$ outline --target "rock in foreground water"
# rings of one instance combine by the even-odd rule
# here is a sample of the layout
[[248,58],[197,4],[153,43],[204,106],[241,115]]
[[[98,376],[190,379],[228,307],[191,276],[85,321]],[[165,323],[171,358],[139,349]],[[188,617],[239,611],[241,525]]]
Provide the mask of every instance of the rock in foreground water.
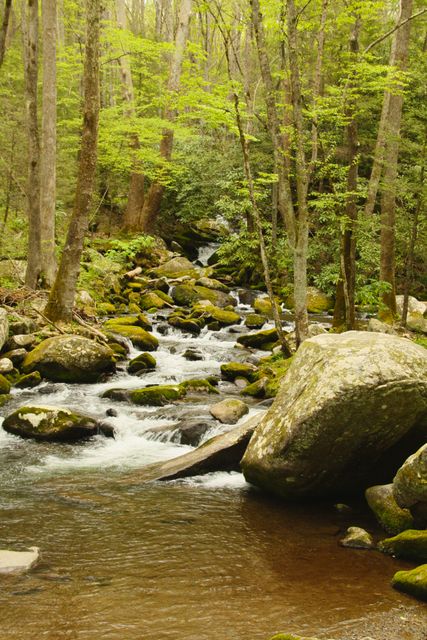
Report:
[[389,534],[395,535],[414,526],[414,522],[411,514],[409,510],[403,509],[397,504],[393,494],[393,484],[379,485],[371,487],[366,490],[365,495],[368,504],[382,528]]
[[22,573],[30,569],[37,564],[39,557],[39,548],[34,546],[29,548],[29,550],[25,552],[19,552],[8,550],[0,550],[0,574]]
[[115,368],[114,352],[109,348],[85,337],[74,335],[61,335],[44,340],[34,349],[26,355],[22,367],[23,373],[31,373],[36,370],[46,379],[56,382],[87,383],[96,382],[104,374],[113,372]]
[[380,541],[378,549],[384,553],[404,559],[418,561],[427,561],[427,530],[417,530],[407,530],[393,537]]
[[28,407],[22,407],[6,417],[2,425],[5,431],[12,434],[41,441],[72,442],[94,436],[102,431],[102,427],[98,421],[90,417],[72,412],[65,408],[51,407]]
[[355,491],[368,485],[387,481],[406,457],[424,443],[427,431],[427,353],[425,349],[407,340],[383,334],[363,332],[349,332],[339,335],[325,334],[306,340],[301,346],[283,379],[278,395],[271,408],[256,430],[242,461],[243,472],[248,481],[285,498],[292,499]]
[[393,492],[397,502],[403,508],[408,508],[414,517],[418,526],[427,526],[427,443],[416,452],[416,453],[409,457],[398,471],[393,481]]
[[414,569],[407,571],[400,571],[395,574],[392,581],[392,586],[398,590],[414,596],[419,599],[427,601],[427,563]]

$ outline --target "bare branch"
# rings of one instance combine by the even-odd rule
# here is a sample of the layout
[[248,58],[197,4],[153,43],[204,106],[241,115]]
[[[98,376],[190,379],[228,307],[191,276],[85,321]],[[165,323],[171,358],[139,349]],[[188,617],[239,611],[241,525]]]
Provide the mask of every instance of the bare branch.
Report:
[[403,21],[396,25],[391,29],[387,32],[369,44],[365,49],[363,53],[364,55],[368,53],[372,48],[382,42],[400,28],[410,21],[422,15],[427,12],[427,8],[424,8],[419,11]]

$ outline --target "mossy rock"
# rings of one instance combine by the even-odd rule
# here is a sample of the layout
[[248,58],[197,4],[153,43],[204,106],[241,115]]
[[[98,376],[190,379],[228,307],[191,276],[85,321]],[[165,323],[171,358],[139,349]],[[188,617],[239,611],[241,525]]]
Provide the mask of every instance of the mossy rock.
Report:
[[109,342],[109,346],[114,353],[115,355],[116,360],[121,360],[126,358],[128,353],[127,349],[122,345],[116,342]]
[[228,293],[230,290],[228,286],[218,280],[211,278],[205,277],[197,279],[196,284],[197,286],[201,286],[206,288]]
[[180,306],[189,307],[194,302],[200,299],[197,293],[191,285],[180,284],[173,287],[172,292],[172,296],[174,303]]
[[380,541],[377,548],[384,553],[404,559],[418,561],[427,561],[427,530],[421,530],[409,529],[391,538]]
[[[327,312],[333,308],[334,302],[332,298],[315,287],[307,287],[307,308],[308,312],[318,314]],[[295,304],[293,295],[289,295],[284,304],[287,308],[294,309]]]
[[424,564],[411,570],[397,572],[394,576],[391,583],[394,588],[402,592],[406,593],[426,602],[427,600],[427,564]]
[[151,330],[152,326],[148,318],[144,314],[140,313],[136,315],[119,316],[108,320],[104,323],[104,328],[111,329],[117,325],[126,326],[133,326],[142,328],[146,330]]
[[7,416],[3,423],[4,430],[17,436],[43,441],[71,442],[95,435],[100,432],[100,424],[93,418],[72,412],[67,409],[52,407],[22,407]]
[[247,405],[243,401],[234,398],[230,398],[215,404],[210,407],[210,411],[211,415],[224,424],[236,424],[242,417],[248,413],[249,409]]
[[2,407],[10,400],[12,396],[9,394],[0,394],[0,407]]
[[153,309],[157,310],[166,307],[170,306],[168,302],[167,302],[154,292],[148,292],[141,296],[139,303],[142,309],[147,311]]
[[237,342],[242,345],[246,347],[267,350],[271,349],[275,345],[278,340],[278,333],[276,329],[270,329],[262,331],[252,334],[242,335],[237,338]]
[[243,388],[241,392],[242,395],[255,398],[262,399],[266,397],[266,389],[268,382],[268,377],[262,376],[257,380]]
[[245,320],[244,324],[249,328],[247,329],[261,329],[264,325],[266,321],[266,317],[257,313],[252,313],[254,314],[248,314],[248,315],[245,319]]
[[41,374],[37,371],[32,372],[32,373],[24,375],[16,382],[15,387],[20,388],[33,388],[37,386],[41,383],[42,379]]
[[266,297],[261,298],[257,298],[254,302],[253,307],[256,313],[257,314],[261,314],[270,318],[273,316],[272,305],[270,299]]
[[129,396],[130,400],[135,404],[139,405],[158,406],[163,406],[165,405],[181,399],[186,395],[186,391],[181,385],[164,385],[162,386],[157,386],[147,387],[130,391]]
[[173,258],[153,270],[156,275],[160,277],[173,278],[177,278],[185,276],[190,276],[194,278],[198,278],[200,274],[198,269],[196,269],[192,263],[186,258],[181,256]]
[[201,330],[200,324],[194,320],[189,318],[184,318],[174,314],[168,317],[168,322],[172,327],[180,329],[182,331],[195,335],[199,335]]
[[1,374],[0,375],[0,394],[9,394],[11,387],[11,385],[9,381]]
[[129,339],[135,347],[145,351],[155,351],[158,347],[159,343],[157,338],[152,334],[138,326],[128,326],[117,324],[113,324],[108,327],[110,331]]
[[165,292],[159,289],[156,289],[152,292],[155,294],[170,306],[173,306],[174,302],[172,297],[170,296]]
[[151,354],[147,353],[142,353],[130,361],[127,368],[127,371],[132,374],[136,373],[155,369],[157,363],[155,359]]
[[413,517],[408,509],[403,509],[397,504],[393,494],[393,484],[386,485],[378,485],[371,487],[366,490],[365,495],[368,504],[382,528],[389,534],[394,535],[413,527],[414,523]]
[[141,309],[138,304],[134,303],[130,303],[128,306],[128,312],[131,314],[139,314],[141,313]]
[[235,362],[232,362],[221,365],[221,374],[226,380],[233,381],[237,378],[241,377],[253,382],[258,376],[258,368],[254,365],[246,363]]
[[229,306],[235,307],[238,304],[234,297],[227,293],[220,291],[201,286],[195,285],[194,288],[199,300],[208,300],[217,307],[223,308]]
[[104,303],[97,303],[96,308],[97,313],[101,316],[105,316],[112,315],[116,313],[116,307],[111,303],[106,302]]
[[34,349],[26,355],[22,365],[22,372],[26,374],[35,371],[39,371],[43,378],[56,382],[85,383],[96,382],[105,374],[115,372],[115,360],[113,351],[108,347],[99,344],[93,340],[75,335],[61,335],[44,340]]
[[219,394],[219,391],[206,379],[191,379],[180,383],[180,387],[184,389],[186,393],[200,393]]

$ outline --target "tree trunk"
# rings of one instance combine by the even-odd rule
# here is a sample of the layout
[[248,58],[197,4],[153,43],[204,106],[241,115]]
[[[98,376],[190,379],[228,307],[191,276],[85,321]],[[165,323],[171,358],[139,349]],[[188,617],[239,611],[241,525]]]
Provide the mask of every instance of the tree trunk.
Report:
[[100,100],[99,87],[99,60],[100,10],[100,0],[86,0],[86,42],[83,81],[84,87],[83,128],[74,208],[65,244],[56,278],[45,311],[46,316],[53,321],[68,321],[72,319],[72,315],[77,281],[80,268],[80,261],[84,239],[87,230],[89,213],[94,187],[96,172],[98,125]]
[[40,260],[40,156],[37,99],[38,65],[38,0],[29,0],[23,5],[22,18],[22,29],[24,41],[25,93],[27,117],[28,157],[27,205],[28,217],[28,246],[27,265],[25,279],[26,286],[36,289],[39,277],[41,265]]
[[295,172],[296,176],[296,188],[298,203],[297,235],[294,256],[294,291],[296,336],[297,346],[307,337],[308,329],[307,298],[307,265],[309,220],[307,198],[307,187],[308,179],[304,148],[303,108],[298,56],[298,48],[297,15],[294,0],[288,0],[288,12],[287,16],[290,76],[293,112],[296,148]]
[[[138,161],[136,157],[136,153],[140,147],[138,136],[133,134],[130,140],[130,145],[134,152],[134,157],[132,163],[132,168],[127,202],[123,218],[123,225],[126,230],[136,230],[140,229],[142,212],[145,194],[145,179],[142,171],[142,167],[138,167]],[[121,79],[123,98],[127,105],[125,115],[131,119],[135,118],[134,87],[132,77],[130,62],[128,56],[124,55],[119,58],[119,62]],[[125,0],[117,0],[116,4],[117,18],[117,22],[120,29],[126,30],[126,9]]]
[[4,59],[6,48],[6,42],[9,24],[10,13],[11,13],[12,0],[5,0],[5,4],[3,18],[0,33],[0,67],[2,66]]
[[[386,133],[385,161],[381,200],[381,243],[380,276],[381,281],[388,283],[390,287],[382,296],[382,300],[392,314],[396,315],[395,260],[395,221],[396,199],[396,184],[398,173],[399,139],[403,107],[403,86],[399,86],[400,91],[396,91],[390,95],[388,115],[386,126]],[[411,22],[409,21],[396,31],[395,48],[395,65],[398,71],[402,72],[406,70],[409,50],[409,46]],[[401,22],[409,18],[412,13],[412,0],[401,0],[401,10],[399,20]]]
[[[346,116],[348,120],[347,129],[347,146],[348,162],[347,189],[345,213],[345,227],[341,235],[340,264],[340,279],[337,286],[336,303],[334,311],[334,326],[345,326],[347,330],[355,329],[355,289],[356,267],[356,243],[355,234],[357,222],[357,197],[356,193],[358,181],[358,131],[357,122],[354,114],[355,106],[353,97],[350,97],[346,110]],[[355,65],[359,50],[360,17],[357,17],[350,38],[350,49]],[[348,90],[350,94],[356,88],[354,76],[349,83]]]
[[56,0],[42,0],[42,24],[43,58],[42,111],[41,154],[40,165],[40,207],[41,229],[41,272],[40,276],[43,287],[50,288],[54,281],[56,269],[55,240],[56,181],[56,67],[57,13]]
[[[188,37],[192,5],[192,0],[181,0],[178,24],[175,41],[175,50],[171,60],[170,72],[167,90],[173,102],[179,90],[181,74],[185,51],[186,44]],[[144,203],[142,214],[142,222],[141,227],[142,231],[148,232],[152,230],[154,226],[158,216],[165,187],[161,180],[155,180],[151,185]],[[172,128],[166,128],[163,132],[160,147],[160,153],[161,157],[165,162],[165,166],[160,173],[167,174],[167,163],[170,162],[172,154],[174,133]],[[164,118],[172,123],[176,117],[176,110],[171,103],[165,108]]]

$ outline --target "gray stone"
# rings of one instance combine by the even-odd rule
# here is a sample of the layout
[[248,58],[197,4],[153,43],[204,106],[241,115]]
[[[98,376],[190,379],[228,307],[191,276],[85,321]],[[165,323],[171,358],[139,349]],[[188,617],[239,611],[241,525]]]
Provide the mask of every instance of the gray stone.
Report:
[[397,503],[400,507],[409,509],[414,517],[418,526],[427,526],[427,443],[415,453],[407,459],[397,473],[393,481],[393,493]]
[[13,363],[9,358],[1,358],[0,361],[0,373],[4,375],[5,374],[10,373],[13,369],[14,368]]
[[15,334],[8,339],[6,343],[4,348],[9,351],[23,348],[27,349],[31,347],[35,343],[36,337],[34,334]]
[[307,340],[301,345],[281,383],[281,387],[273,405],[255,432],[242,462],[243,470],[248,481],[289,499],[354,491],[387,481],[410,453],[424,442],[427,434],[427,350],[408,340],[384,334],[352,331],[341,334],[325,334]]
[[247,405],[242,401],[238,399],[227,399],[215,404],[210,407],[210,412],[216,419],[225,424],[236,424],[242,417],[248,413],[249,409]]
[[365,495],[368,504],[382,528],[388,533],[394,535],[400,532],[413,527],[414,523],[413,519],[409,510],[401,508],[396,502],[393,493],[393,484],[379,485],[371,487],[366,490]]
[[347,529],[346,535],[340,542],[341,546],[347,547],[363,549],[370,549],[374,547],[374,542],[372,536],[365,530],[363,528],[352,526]]

